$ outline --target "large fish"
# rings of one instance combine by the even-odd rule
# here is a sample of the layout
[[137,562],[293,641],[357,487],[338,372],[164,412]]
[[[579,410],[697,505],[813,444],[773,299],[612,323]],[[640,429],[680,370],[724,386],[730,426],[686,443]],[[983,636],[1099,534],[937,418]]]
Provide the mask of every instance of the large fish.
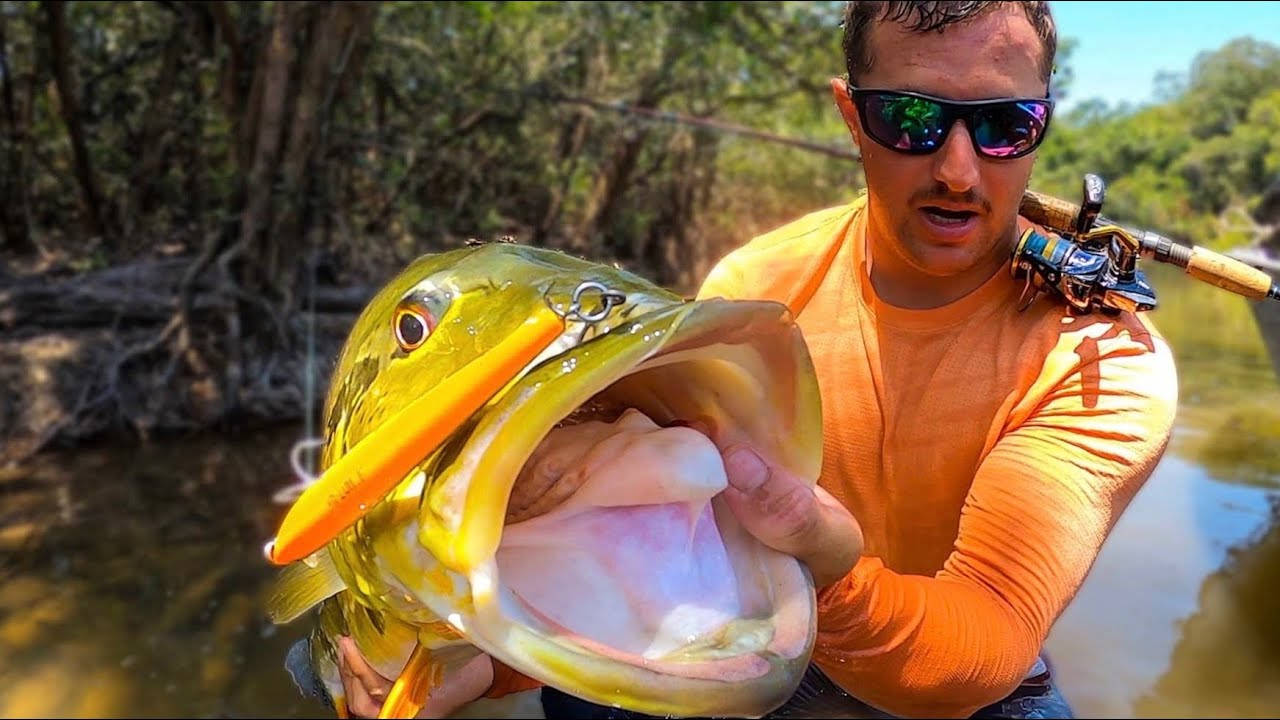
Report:
[[[794,558],[771,550],[746,533],[717,495],[726,482],[719,451],[741,442],[813,483],[821,465],[821,412],[817,382],[800,332],[784,305],[764,301],[686,300],[630,273],[549,250],[506,244],[489,244],[421,257],[380,290],[356,320],[334,371],[325,406],[322,474],[291,506],[266,554],[284,568],[268,609],[274,621],[285,624],[319,605],[311,643],[314,665],[343,714],[342,689],[335,666],[337,635],[349,634],[375,669],[396,681],[383,707],[383,716],[412,716],[447,670],[484,652],[529,676],[587,700],[652,714],[758,716],[778,707],[797,689],[815,639],[815,595],[809,573]],[[527,471],[553,432],[571,446],[590,427],[600,435],[672,439],[671,462],[661,450],[635,455],[597,450],[596,472],[566,472],[549,486],[547,474]]]

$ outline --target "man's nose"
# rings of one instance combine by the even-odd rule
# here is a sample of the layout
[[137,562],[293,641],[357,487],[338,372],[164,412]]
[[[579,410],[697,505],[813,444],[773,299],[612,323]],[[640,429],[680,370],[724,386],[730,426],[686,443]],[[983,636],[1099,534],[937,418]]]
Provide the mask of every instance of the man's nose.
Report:
[[934,177],[952,192],[965,192],[974,188],[979,183],[979,157],[971,139],[967,128],[962,120],[957,120],[949,132],[947,140],[937,153],[934,165]]

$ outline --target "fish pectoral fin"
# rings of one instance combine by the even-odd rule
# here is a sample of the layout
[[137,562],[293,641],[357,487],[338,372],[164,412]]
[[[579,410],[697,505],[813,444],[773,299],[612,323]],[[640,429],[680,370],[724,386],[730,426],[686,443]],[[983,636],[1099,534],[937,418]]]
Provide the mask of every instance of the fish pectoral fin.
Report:
[[347,585],[340,576],[326,548],[314,553],[315,563],[313,567],[305,561],[299,561],[286,566],[278,577],[271,595],[266,602],[268,616],[276,624],[289,623],[319,603],[345,589]]
[[443,675],[444,665],[436,659],[431,651],[419,643],[414,648],[406,664],[388,694],[379,713],[379,718],[414,718],[428,700],[432,690],[440,685]]

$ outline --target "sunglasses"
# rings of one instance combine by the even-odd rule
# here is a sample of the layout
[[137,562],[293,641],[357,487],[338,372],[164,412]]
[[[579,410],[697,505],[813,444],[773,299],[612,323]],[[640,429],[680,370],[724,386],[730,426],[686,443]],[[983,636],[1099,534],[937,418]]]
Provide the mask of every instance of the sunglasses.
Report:
[[942,147],[956,121],[963,120],[978,154],[988,158],[1011,159],[1023,156],[1035,150],[1045,137],[1054,103],[1048,98],[1027,99],[1007,98],[973,101],[954,101],[918,93],[873,89],[856,89],[850,86],[849,94],[858,111],[864,131],[879,144],[904,154],[929,154]]

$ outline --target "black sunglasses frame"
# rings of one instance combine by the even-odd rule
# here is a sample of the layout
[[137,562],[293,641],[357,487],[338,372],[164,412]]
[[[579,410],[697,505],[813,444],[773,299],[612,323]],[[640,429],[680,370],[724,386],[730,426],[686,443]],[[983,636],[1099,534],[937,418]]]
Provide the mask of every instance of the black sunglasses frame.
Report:
[[[963,119],[974,148],[979,155],[996,160],[1009,160],[1023,157],[1033,152],[1041,145],[1048,133],[1055,104],[1048,94],[1041,98],[1020,98],[1012,97],[967,101],[958,101],[916,92],[874,88],[856,88],[851,84],[846,84],[848,93],[858,112],[861,124],[866,134],[879,144],[898,153],[913,155],[927,155],[937,152],[945,143],[956,122]],[[875,95],[921,99],[936,104],[941,108],[943,116],[943,130],[937,145],[932,148],[912,149],[893,146],[878,138],[868,125],[867,116],[867,100]],[[1015,154],[997,155],[988,153],[979,142],[973,118],[979,111],[1023,103],[1035,103],[1045,106],[1046,112],[1042,129],[1035,142],[1027,148]]]

